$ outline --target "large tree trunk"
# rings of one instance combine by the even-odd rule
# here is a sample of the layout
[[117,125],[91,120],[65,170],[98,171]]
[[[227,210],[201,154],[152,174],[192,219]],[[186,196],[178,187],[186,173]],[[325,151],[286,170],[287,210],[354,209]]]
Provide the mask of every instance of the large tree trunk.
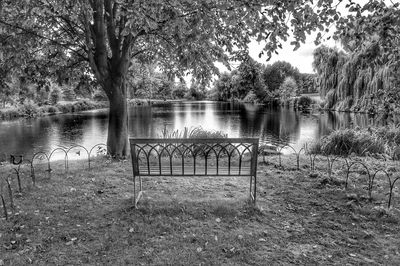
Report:
[[110,106],[109,111],[109,119],[108,132],[107,145],[110,153],[113,157],[118,158],[125,158],[129,155],[128,138],[128,112],[126,94],[126,89],[125,82],[122,78],[114,79],[108,83],[109,88],[108,89],[109,93],[108,94]]

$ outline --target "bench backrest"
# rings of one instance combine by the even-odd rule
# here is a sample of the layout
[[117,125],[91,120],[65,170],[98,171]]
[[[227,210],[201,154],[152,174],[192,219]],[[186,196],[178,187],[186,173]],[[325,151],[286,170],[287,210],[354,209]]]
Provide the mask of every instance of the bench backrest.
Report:
[[134,176],[252,176],[256,177],[257,167],[257,159],[259,140],[258,138],[236,138],[192,139],[154,139],[130,138],[131,156]]

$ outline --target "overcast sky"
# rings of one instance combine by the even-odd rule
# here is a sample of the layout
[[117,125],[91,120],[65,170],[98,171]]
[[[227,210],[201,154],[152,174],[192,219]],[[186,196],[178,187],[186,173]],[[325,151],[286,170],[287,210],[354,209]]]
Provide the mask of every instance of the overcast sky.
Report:
[[[252,42],[249,46],[250,56],[255,60],[266,65],[271,64],[277,61],[285,61],[298,68],[301,73],[315,73],[312,67],[313,57],[313,52],[317,47],[314,42],[317,32],[313,32],[313,34],[309,35],[305,43],[301,45],[299,49],[295,51],[293,51],[294,46],[289,43],[293,40],[289,37],[287,42],[282,44],[283,48],[277,51],[278,55],[274,54],[269,61],[266,62],[267,56],[265,55],[259,58],[258,54],[262,51],[263,43],[258,44],[256,41]],[[334,41],[331,37],[329,41],[325,39],[333,34],[336,28],[331,27],[329,32],[323,34],[324,41],[321,43],[330,47],[337,47],[341,50],[341,45],[339,41]],[[349,2],[346,0],[337,6],[342,15],[347,15],[347,10],[344,6]],[[221,72],[230,72],[222,64],[218,63],[217,65]],[[362,5],[366,4],[369,0],[354,0],[352,1]],[[388,5],[399,2],[400,0],[384,0]],[[233,70],[241,63],[239,62],[231,64]],[[338,0],[334,0],[336,3]]]
[[[298,68],[301,73],[314,73],[312,66],[313,58],[313,52],[317,47],[314,43],[315,37],[315,33],[314,36],[311,35],[307,37],[306,43],[302,44],[298,50],[293,51],[294,46],[290,45],[290,41],[283,43],[282,49],[276,51],[280,54],[274,54],[268,62],[266,61],[267,57],[266,54],[259,59],[259,53],[262,49],[262,45],[256,42],[252,42],[249,48],[250,52],[250,56],[257,61],[264,64],[271,64],[277,61],[285,61]],[[332,47],[336,46],[339,48],[341,47],[339,42],[336,42],[332,39],[322,43],[326,45]]]
[[[289,38],[287,42],[282,44],[283,48],[277,51],[279,53],[278,55],[274,54],[268,62],[266,60],[268,56],[264,56],[260,58],[258,56],[262,48],[262,44],[259,44],[255,41],[251,43],[249,48],[250,52],[250,56],[257,61],[264,64],[271,64],[277,61],[287,61],[292,65],[298,68],[300,72],[305,73],[314,73],[312,66],[313,58],[313,52],[317,47],[314,43],[316,32],[312,35],[308,36],[306,43],[302,44],[298,50],[293,51],[294,46],[290,45],[291,39]],[[341,48],[340,42],[335,42],[332,38],[328,41],[324,41],[322,44],[332,47],[336,47]],[[342,1],[338,8],[342,15],[346,15],[348,13],[345,6],[349,1]],[[329,32],[324,35],[325,38],[330,37],[336,28],[332,27]],[[400,2],[400,0],[384,0],[389,6],[393,3]],[[362,5],[368,2],[368,0],[354,0],[352,1]],[[334,0],[335,3],[339,0]]]
[[[258,43],[254,40],[249,46],[250,56],[256,61],[265,64],[263,65],[271,64],[277,61],[285,61],[298,68],[301,73],[314,73],[312,66],[313,58],[313,51],[318,47],[314,43],[316,33],[311,34],[313,35],[308,36],[306,42],[300,46],[299,50],[293,51],[294,47],[293,45],[290,45],[291,39],[289,38],[287,42],[282,44],[282,49],[277,50],[278,54],[273,53],[271,59],[267,62],[267,56],[263,55],[260,59],[259,54],[262,51],[263,45],[262,43]],[[335,47],[341,48],[340,42],[335,42],[332,38],[328,41],[321,42],[323,44],[331,47]],[[230,72],[222,64],[218,63],[216,64],[221,72]],[[231,68],[234,69],[240,64],[240,62],[236,62],[231,64]],[[328,32],[325,38],[330,36]]]

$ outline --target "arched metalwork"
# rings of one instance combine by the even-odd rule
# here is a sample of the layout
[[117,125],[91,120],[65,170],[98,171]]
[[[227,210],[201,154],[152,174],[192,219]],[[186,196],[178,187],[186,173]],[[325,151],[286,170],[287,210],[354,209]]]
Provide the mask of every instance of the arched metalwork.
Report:
[[[86,152],[88,163],[89,166],[90,164],[90,159],[89,152],[87,148],[81,145],[73,145],[73,146],[68,149],[67,148],[66,154],[67,154],[66,158],[66,162],[67,168],[67,170],[69,166],[68,153],[72,150],[78,148],[82,149]],[[80,150],[79,153],[80,155]]]
[[393,194],[393,191],[395,183],[400,179],[400,176],[395,178],[393,181],[391,178],[391,174],[385,170],[381,169],[379,169],[372,175],[371,190],[372,190],[373,183],[378,173],[381,173],[385,175],[387,179],[389,186],[389,190],[388,203],[387,207],[390,208],[391,206]]
[[88,161],[88,167],[90,170],[91,166],[91,158],[92,152],[95,148],[99,149],[97,151],[98,154],[99,152],[101,148],[101,147],[105,147],[106,155],[108,154],[109,149],[107,145],[102,143],[99,143],[95,145],[89,150]]
[[370,172],[369,169],[365,163],[359,161],[355,161],[350,163],[347,169],[347,171],[345,185],[346,190],[348,186],[348,180],[351,169],[354,165],[360,165],[366,170],[368,181],[368,195],[371,200],[372,196],[372,191],[371,193],[372,187],[372,177]]
[[34,160],[37,158],[39,158],[39,160],[43,160],[44,157],[47,161],[47,165],[48,167],[46,171],[47,171],[50,177],[51,172],[50,159],[48,155],[44,152],[40,151],[36,153],[35,153],[30,161],[31,167],[31,174],[33,179],[36,179],[35,175]]
[[[256,176],[258,148],[258,139],[254,138],[234,139],[223,138],[219,139],[130,139],[134,187],[135,207],[142,194],[142,187],[141,176],[250,176],[250,195],[254,203],[256,198]],[[139,192],[136,197],[136,178],[139,177]],[[249,160],[247,160],[246,156],[249,156]]]
[[9,180],[9,176],[5,178],[4,177],[5,183],[6,181],[9,196],[10,204],[12,210],[16,209],[14,208],[14,204],[13,195],[11,184]]
[[50,161],[52,156],[55,152],[60,150],[60,151],[64,152],[65,156],[64,155],[64,160],[65,170],[69,169],[68,168],[67,162],[68,160],[68,154],[66,150],[62,148],[59,147],[51,151],[48,157],[49,161]]
[[[134,189],[135,199],[141,198],[136,196],[136,179],[139,178],[139,194],[142,190],[142,176],[137,173],[145,175],[188,176],[250,176],[250,195],[254,202],[256,197],[256,178],[258,139],[203,139],[199,140],[191,139],[143,139],[139,142],[131,142],[131,149],[136,149],[136,158],[132,152],[132,159],[134,171]],[[1,205],[3,205],[4,216],[8,219],[7,208],[13,210],[14,205],[13,196],[13,189],[21,193],[24,187],[23,170],[24,165],[30,166],[30,175],[33,186],[36,184],[35,167],[37,160],[43,160],[47,165],[46,172],[51,173],[51,163],[54,153],[60,151],[65,154],[64,158],[65,168],[68,169],[68,155],[73,149],[78,148],[86,151],[89,169],[90,169],[91,157],[96,148],[104,147],[108,150],[106,145],[99,143],[88,149],[80,145],[74,145],[69,148],[63,147],[54,149],[48,154],[42,151],[37,152],[29,159],[21,155],[9,155],[11,168],[7,178],[0,178],[0,191]],[[345,188],[347,189],[352,168],[358,165],[364,170],[368,180],[368,194],[371,199],[377,176],[386,176],[389,187],[387,206],[389,209],[393,203],[394,189],[400,178],[385,170],[379,169],[374,172],[371,171],[372,167],[367,163],[350,157],[326,156],[328,163],[327,174],[332,177],[334,163],[343,162],[346,173]],[[300,169],[299,157],[302,151],[310,158],[311,171],[315,171],[315,160],[319,154],[310,152],[307,144],[298,151],[288,144],[284,144],[278,148],[279,154],[279,163],[281,167],[281,158],[280,153],[285,147],[293,151],[296,155],[297,169]],[[15,174],[17,183],[13,179]],[[290,163],[294,164],[293,159]]]
[[339,157],[340,159],[341,157],[340,155],[334,156],[326,155],[328,166],[328,176],[331,180],[332,178],[333,166],[336,161],[338,161]]
[[6,205],[5,200],[3,196],[4,195],[0,195],[2,201],[3,209],[4,216],[7,221],[8,219],[8,214]]
[[282,164],[281,158],[282,152],[282,151],[284,148],[288,148],[292,150],[294,153],[296,157],[296,162],[297,170],[300,170],[300,155],[302,151],[305,153],[305,147],[303,147],[298,151],[292,146],[289,144],[285,144],[279,147],[278,147],[279,165],[281,168]]
[[388,178],[390,189],[389,197],[388,202],[388,208],[392,207],[391,206],[392,197],[393,193],[393,189],[395,184],[400,178],[400,176],[395,178],[393,181],[391,179],[389,175]]

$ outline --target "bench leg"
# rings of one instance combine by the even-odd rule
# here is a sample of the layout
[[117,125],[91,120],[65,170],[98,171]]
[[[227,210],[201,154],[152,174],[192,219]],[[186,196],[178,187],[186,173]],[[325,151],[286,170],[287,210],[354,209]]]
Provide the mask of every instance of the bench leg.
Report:
[[253,204],[257,203],[256,202],[256,188],[257,190],[256,183],[256,176],[250,176],[250,198]]
[[[133,179],[134,185],[134,205],[136,210],[139,207],[137,206],[139,201],[142,196],[143,192],[142,187],[142,178],[141,176],[137,177],[139,178],[139,189],[138,193],[136,193],[136,177],[135,175]],[[137,196],[135,195],[137,194]]]

